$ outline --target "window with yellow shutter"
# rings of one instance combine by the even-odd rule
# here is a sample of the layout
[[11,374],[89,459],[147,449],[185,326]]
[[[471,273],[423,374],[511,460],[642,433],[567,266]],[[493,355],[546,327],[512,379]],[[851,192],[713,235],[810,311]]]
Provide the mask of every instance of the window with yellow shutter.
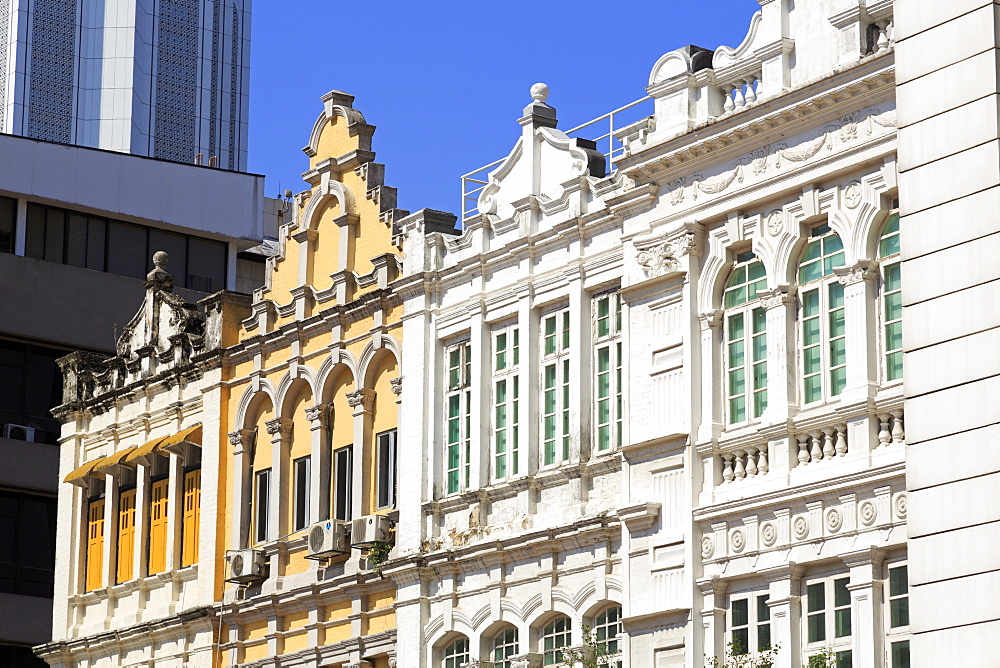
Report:
[[152,483],[150,492],[148,574],[152,575],[163,571],[166,567],[166,552],[168,521],[168,479],[163,479]]
[[186,472],[184,480],[184,489],[182,531],[183,535],[182,546],[182,566],[187,566],[196,563],[198,559],[198,542],[200,531],[200,504],[201,482],[201,469]]
[[136,489],[132,489],[120,492],[119,501],[117,547],[117,583],[125,582],[133,578],[135,522]]
[[103,585],[102,566],[104,539],[104,516],[105,502],[103,498],[90,501],[88,510],[86,569],[86,592],[101,588]]

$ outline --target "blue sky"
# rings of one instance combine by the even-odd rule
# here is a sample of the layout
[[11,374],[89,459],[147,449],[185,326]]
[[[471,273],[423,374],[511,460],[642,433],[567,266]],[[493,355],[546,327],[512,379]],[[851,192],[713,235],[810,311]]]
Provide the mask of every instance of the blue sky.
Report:
[[434,1],[368,0],[257,0],[252,17],[249,171],[266,175],[266,194],[273,197],[282,189],[303,190],[301,175],[308,165],[301,150],[321,109],[320,96],[333,88],[355,95],[355,105],[377,129],[372,143],[379,162],[386,164],[386,185],[398,187],[400,207],[414,211],[427,207],[459,213],[460,175],[505,156],[520,134],[516,120],[530,99],[528,89],[538,80],[550,85],[549,103],[557,109],[561,129],[571,128],[644,96],[650,68],[662,54],[689,43],[708,48],[741,43],[758,0],[721,0],[612,3],[589,0]]

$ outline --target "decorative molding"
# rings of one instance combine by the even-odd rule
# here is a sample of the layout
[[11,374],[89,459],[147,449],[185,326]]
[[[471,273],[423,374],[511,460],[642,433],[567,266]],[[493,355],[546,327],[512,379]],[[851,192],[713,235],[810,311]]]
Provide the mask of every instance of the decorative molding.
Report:
[[363,388],[346,394],[349,406],[354,407],[362,406],[366,412],[372,408],[375,397],[375,393],[372,389]]
[[621,521],[625,523],[631,533],[636,533],[651,529],[659,515],[661,507],[661,503],[651,502],[646,502],[623,507],[618,509],[617,514]]
[[328,425],[329,417],[329,410],[330,404],[318,404],[304,408],[307,420],[311,422],[318,422],[320,427],[325,427]]
[[402,385],[403,377],[401,376],[389,380],[390,385],[392,393],[398,396],[401,395],[402,389]]
[[291,435],[293,424],[292,418],[282,417],[267,421],[265,424],[268,433],[273,436],[277,435],[277,438],[283,439],[287,438]]

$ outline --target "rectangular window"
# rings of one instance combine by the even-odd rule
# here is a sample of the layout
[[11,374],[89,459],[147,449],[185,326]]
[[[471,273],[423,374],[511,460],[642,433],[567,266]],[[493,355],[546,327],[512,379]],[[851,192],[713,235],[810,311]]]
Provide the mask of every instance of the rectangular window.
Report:
[[808,634],[808,642],[820,642],[826,640],[826,617],[825,613],[826,607],[825,583],[819,582],[820,583],[810,584],[807,589],[807,596],[808,612],[807,616]]
[[118,583],[126,582],[133,578],[135,524],[135,515],[136,489],[119,492],[119,499],[117,545],[117,555],[116,570]]
[[471,480],[471,375],[472,367],[470,342],[463,342],[447,348],[445,352],[447,368],[446,421],[446,492],[452,494],[469,487]]
[[11,433],[13,438],[51,444],[57,444],[60,428],[59,422],[53,418],[50,412],[52,408],[62,403],[62,375],[55,360],[65,355],[68,351],[0,339],[0,425],[9,424],[28,427]]
[[893,668],[910,668],[909,613],[908,586],[908,570],[906,564],[889,566],[888,571],[886,601],[888,629],[887,635],[889,656],[889,665]]
[[334,476],[334,518],[346,521],[352,519],[351,511],[352,489],[352,454],[351,445],[335,451],[333,456]]
[[903,354],[902,347],[902,310],[900,264],[897,263],[884,267],[884,282],[883,286],[884,304],[885,356],[886,379],[892,381],[902,377]]
[[181,566],[187,566],[198,562],[200,529],[201,468],[185,472],[184,483],[183,511],[182,526],[182,553]]
[[[225,288],[228,246],[225,242],[113,220],[39,204],[28,204],[25,253],[28,257],[141,279],[150,271],[152,254],[160,250],[167,252],[170,258],[168,268],[177,286],[212,293]],[[8,217],[12,220],[16,210],[16,201],[0,197],[0,252],[13,252],[13,225],[9,235],[5,234]],[[3,251],[8,237],[11,250]],[[12,209],[5,201],[15,202]]]
[[152,483],[150,493],[149,534],[148,574],[152,575],[164,571],[166,567],[166,555],[168,520],[168,495],[169,479],[164,479]]
[[520,410],[519,351],[520,338],[518,326],[510,326],[494,332],[493,440],[494,448],[494,479],[500,480],[517,474],[519,470],[519,437],[518,430]]
[[304,529],[310,523],[309,512],[309,507],[311,475],[310,457],[306,456],[295,460],[293,464],[294,490],[293,523],[293,531]]
[[254,515],[255,519],[255,530],[254,539],[256,543],[265,542],[269,537],[269,517],[270,487],[271,469],[265,469],[256,473],[255,478],[255,511]]
[[833,577],[808,583],[806,589],[806,665],[818,665],[822,660],[823,652],[830,652],[837,668],[850,668],[852,661],[852,631],[851,596],[849,588],[850,577]]
[[735,655],[747,655],[771,649],[770,626],[770,612],[768,604],[769,594],[763,594],[742,598],[732,599],[730,605],[730,640]]
[[396,505],[396,444],[397,430],[390,430],[377,435],[377,446],[378,468],[377,474],[378,486],[377,493],[378,509],[391,508]]
[[55,552],[55,520],[56,498],[17,492],[0,491],[0,593],[5,593],[52,598],[53,591]]
[[569,460],[570,450],[569,394],[570,382],[570,362],[569,358],[570,336],[570,318],[568,308],[542,318],[543,341],[542,360],[542,440],[543,464],[547,466]]
[[13,253],[15,244],[15,236],[17,209],[17,200],[5,197],[0,197],[0,253]]
[[[825,289],[815,288],[802,294],[801,337],[803,392],[803,404],[813,403],[824,399],[824,390],[832,397],[841,394],[846,386],[846,322],[843,284],[831,283]],[[826,371],[827,381],[824,389],[824,368]]]
[[104,515],[105,502],[103,498],[90,501],[88,510],[86,565],[86,591],[91,591],[101,588],[103,584]]
[[595,416],[597,448],[600,453],[621,446],[623,416],[622,395],[622,345],[620,341],[622,303],[620,295],[616,292],[596,296],[593,301],[595,354]]

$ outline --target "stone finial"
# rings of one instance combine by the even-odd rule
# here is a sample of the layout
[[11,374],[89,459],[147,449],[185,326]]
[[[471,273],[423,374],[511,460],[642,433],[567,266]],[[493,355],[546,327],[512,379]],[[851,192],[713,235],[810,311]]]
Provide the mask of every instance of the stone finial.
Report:
[[535,103],[545,104],[549,94],[549,88],[547,84],[539,82],[532,85],[530,89],[530,95]]
[[173,288],[173,276],[168,272],[166,268],[169,262],[169,255],[164,251],[157,251],[153,256],[154,269],[147,274],[146,281],[150,283],[156,283],[169,290]]

